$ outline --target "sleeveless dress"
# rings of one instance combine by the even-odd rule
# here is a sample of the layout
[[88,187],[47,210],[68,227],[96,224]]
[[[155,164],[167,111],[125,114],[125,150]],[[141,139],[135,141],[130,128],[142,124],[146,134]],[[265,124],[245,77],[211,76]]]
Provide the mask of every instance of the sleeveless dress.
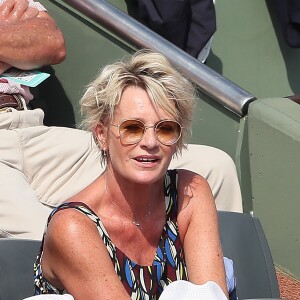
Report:
[[[152,299],[154,300],[159,298],[165,286],[176,280],[188,280],[183,249],[179,235],[177,221],[178,204],[177,191],[177,180],[178,175],[176,170],[168,170],[165,176],[164,186],[166,210],[166,223],[163,230],[152,265],[150,266],[140,266],[130,259],[119,249],[112,242],[99,217],[86,205],[80,202],[72,202],[64,203],[53,210],[48,219],[48,225],[53,215],[60,210],[72,208],[77,210],[84,214],[92,220],[97,228],[100,236],[106,247],[118,276],[126,290],[132,299]],[[43,240],[41,248],[34,265],[34,275],[35,295],[44,294],[62,294],[66,291],[59,290],[49,283],[43,276],[41,265],[43,250]]]

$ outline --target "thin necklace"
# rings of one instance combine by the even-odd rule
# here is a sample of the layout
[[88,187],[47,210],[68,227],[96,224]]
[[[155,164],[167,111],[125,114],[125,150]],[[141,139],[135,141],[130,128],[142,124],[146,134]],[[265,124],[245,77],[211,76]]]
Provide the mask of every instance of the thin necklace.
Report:
[[[119,208],[119,207],[111,198],[108,192],[107,181],[107,175],[106,173],[105,180],[105,191],[112,205],[122,214],[128,219],[136,226],[138,227],[142,225],[141,224],[140,221],[138,221],[129,216]],[[148,210],[144,217],[146,217],[150,216],[151,212],[151,201],[149,200],[148,206]]]

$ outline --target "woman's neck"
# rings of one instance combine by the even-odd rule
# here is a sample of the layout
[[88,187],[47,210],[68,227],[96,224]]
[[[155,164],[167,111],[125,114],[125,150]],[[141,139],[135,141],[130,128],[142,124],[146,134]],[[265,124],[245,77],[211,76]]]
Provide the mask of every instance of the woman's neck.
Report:
[[125,179],[120,180],[118,177],[118,180],[111,170],[107,169],[104,174],[105,190],[106,195],[110,203],[121,213],[131,219],[135,222],[139,222],[136,220],[141,220],[152,213],[153,209],[157,206],[157,202],[162,200],[164,197],[163,179],[158,182],[151,184],[141,184],[135,183]]

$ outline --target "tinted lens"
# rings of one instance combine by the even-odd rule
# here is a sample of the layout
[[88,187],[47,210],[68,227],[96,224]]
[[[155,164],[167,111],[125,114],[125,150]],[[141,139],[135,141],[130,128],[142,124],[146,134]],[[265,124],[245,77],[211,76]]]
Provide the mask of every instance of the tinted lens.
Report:
[[167,145],[171,145],[176,143],[179,139],[181,135],[181,129],[182,131],[180,124],[175,121],[160,121],[156,126],[156,130],[157,138],[162,144]]
[[121,137],[123,141],[129,144],[133,144],[139,142],[143,136],[144,132],[144,125],[141,121],[135,120],[127,120],[123,122],[122,122],[119,127],[119,132]]

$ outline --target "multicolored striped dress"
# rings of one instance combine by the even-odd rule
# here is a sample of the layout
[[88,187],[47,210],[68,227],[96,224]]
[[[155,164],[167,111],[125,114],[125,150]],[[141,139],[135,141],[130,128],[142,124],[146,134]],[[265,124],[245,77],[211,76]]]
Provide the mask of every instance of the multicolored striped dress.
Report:
[[[151,299],[158,299],[162,292],[165,286],[176,280],[188,280],[183,250],[179,235],[177,221],[178,204],[177,189],[177,170],[168,170],[165,176],[164,189],[165,189],[166,221],[157,249],[153,262],[151,266],[141,266],[137,264],[129,258],[119,249],[114,245],[99,217],[86,205],[80,202],[72,202],[64,203],[53,210],[48,220],[48,224],[55,213],[60,210],[72,208],[77,210],[84,214],[92,220],[97,228],[100,236],[106,247],[117,274],[129,295],[134,299],[144,300]],[[35,295],[42,294],[62,294],[66,291],[59,290],[49,283],[43,275],[41,265],[41,260],[43,252],[43,242],[41,248],[34,265],[34,273]]]

